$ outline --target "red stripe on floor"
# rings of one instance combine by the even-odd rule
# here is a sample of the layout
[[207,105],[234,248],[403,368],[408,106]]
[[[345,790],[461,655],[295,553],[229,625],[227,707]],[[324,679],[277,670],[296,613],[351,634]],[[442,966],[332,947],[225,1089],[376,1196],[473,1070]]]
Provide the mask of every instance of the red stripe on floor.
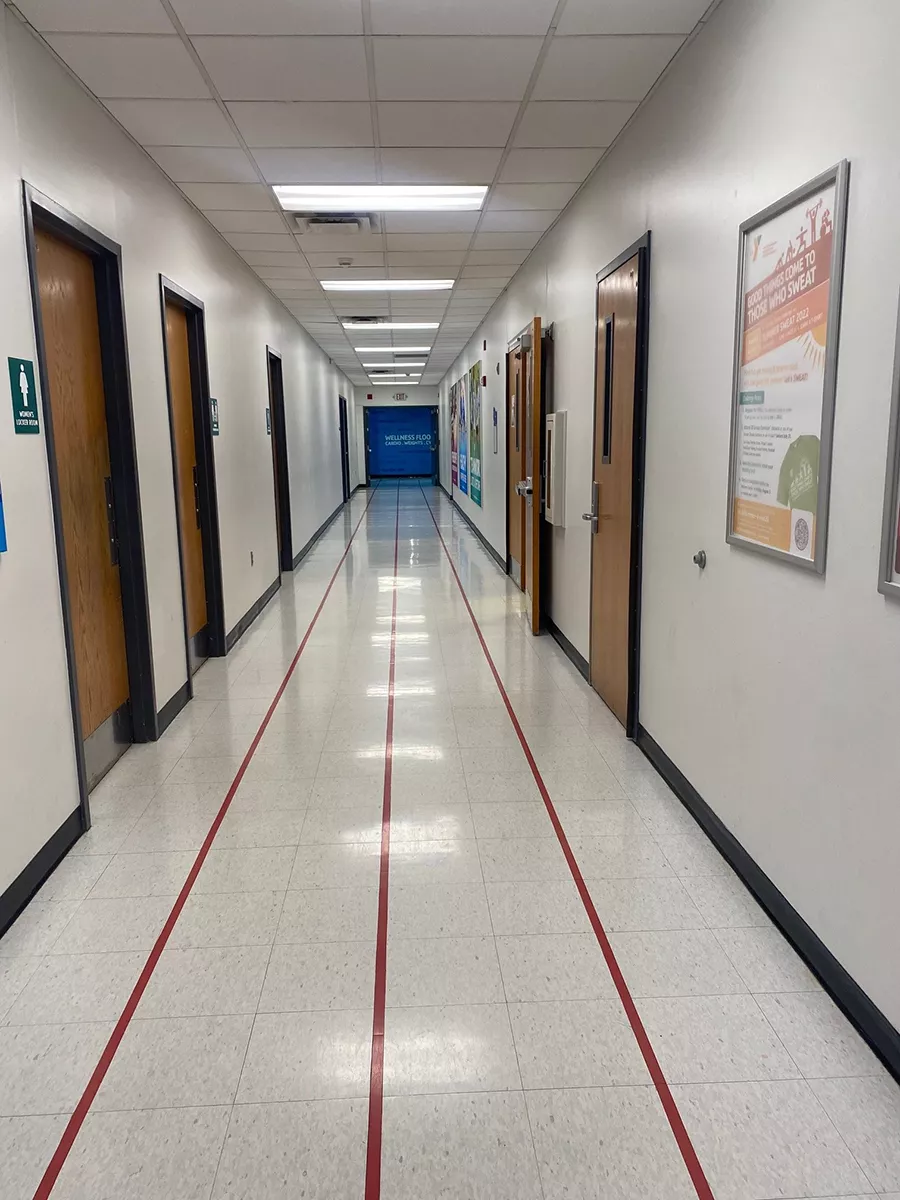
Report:
[[598,943],[669,1123],[683,1160],[699,1200],[715,1200],[712,1191],[624,977],[541,774],[494,662],[428,500],[423,490],[422,495],[481,646],[537,785]]
[[56,1150],[34,1194],[33,1200],[45,1200],[49,1197],[136,1010],[192,889],[227,812],[273,714],[293,674],[374,497],[376,485],[337,565],[303,638],[236,774],[216,815],[187,877],[82,1095],[66,1126]]
[[400,491],[398,486],[395,522],[394,577],[392,608],[382,821],[374,996],[365,1186],[365,1200],[379,1200],[381,1193],[385,1017],[386,997],[389,875],[390,865],[390,836],[396,644],[397,594],[396,584],[399,558],[399,499]]

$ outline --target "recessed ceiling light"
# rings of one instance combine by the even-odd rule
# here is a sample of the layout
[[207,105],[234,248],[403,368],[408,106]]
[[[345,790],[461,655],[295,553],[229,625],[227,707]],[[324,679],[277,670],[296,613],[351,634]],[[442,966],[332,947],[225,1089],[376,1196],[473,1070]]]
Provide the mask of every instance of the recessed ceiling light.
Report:
[[[390,386],[397,387],[399,381],[371,380],[367,386]],[[406,387],[419,385],[417,380],[402,380],[402,386]]]
[[273,189],[283,208],[288,211],[325,213],[373,211],[480,211],[487,192],[487,186],[433,185],[326,185],[276,185]]
[[385,362],[381,363],[377,362],[364,362],[362,365],[367,368],[398,368],[417,367],[426,365],[424,360],[422,361],[396,362],[389,363]]
[[454,280],[444,279],[340,279],[320,281],[322,288],[327,291],[351,292],[400,291],[430,291],[451,290],[454,285]]
[[367,329],[390,330],[416,330],[435,329],[439,328],[439,322],[391,322],[387,321],[367,322],[354,322],[342,322],[344,329]]
[[394,354],[410,353],[421,354],[430,352],[431,346],[371,346],[357,347],[354,348],[357,354],[380,353]]

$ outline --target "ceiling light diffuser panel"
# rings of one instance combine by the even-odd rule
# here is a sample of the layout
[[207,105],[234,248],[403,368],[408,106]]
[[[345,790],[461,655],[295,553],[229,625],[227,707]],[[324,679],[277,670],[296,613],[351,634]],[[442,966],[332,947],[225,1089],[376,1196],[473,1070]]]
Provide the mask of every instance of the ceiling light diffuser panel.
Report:
[[439,328],[439,322],[396,322],[384,321],[354,322],[342,322],[343,329],[392,330],[433,330]]
[[455,282],[451,279],[371,279],[347,278],[343,279],[321,281],[321,287],[327,291],[354,292],[405,291],[434,291],[451,290]]
[[275,185],[273,189],[283,208],[288,211],[323,213],[356,213],[362,211],[476,211],[481,210],[488,188],[480,185],[327,185]]

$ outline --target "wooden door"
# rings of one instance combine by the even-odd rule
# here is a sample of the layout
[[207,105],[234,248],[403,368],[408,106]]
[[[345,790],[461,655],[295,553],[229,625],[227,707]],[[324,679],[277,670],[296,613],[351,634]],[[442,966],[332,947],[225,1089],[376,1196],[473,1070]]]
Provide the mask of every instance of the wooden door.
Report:
[[[118,551],[112,537],[114,515],[108,430],[93,261],[89,255],[44,231],[35,230],[36,262],[53,438],[54,467],[57,479],[79,713],[85,742],[128,704],[129,684]],[[122,750],[117,750],[106,763],[89,762],[89,783],[100,777]],[[122,741],[121,727],[113,740]]]
[[541,319],[536,317],[532,322],[530,335],[523,344],[523,387],[525,399],[524,477],[525,513],[524,588],[530,600],[530,626],[533,634],[540,633],[541,605],[540,587],[541,575],[540,548],[541,536],[541,455],[543,415],[541,376]]
[[167,299],[165,307],[167,354],[171,415],[176,464],[178,521],[180,531],[186,612],[193,670],[207,654],[206,637],[208,614],[198,478],[194,408],[187,315],[182,307]]
[[524,463],[524,424],[522,379],[523,375],[523,358],[521,350],[517,348],[509,351],[507,358],[508,417],[507,424],[508,528],[508,550],[510,573],[513,579],[522,588],[524,584],[525,534],[525,499],[517,490],[518,483],[525,478]]
[[637,255],[598,283],[593,505],[590,666],[592,684],[623,725],[628,716],[632,547],[633,465],[637,339],[639,259]]

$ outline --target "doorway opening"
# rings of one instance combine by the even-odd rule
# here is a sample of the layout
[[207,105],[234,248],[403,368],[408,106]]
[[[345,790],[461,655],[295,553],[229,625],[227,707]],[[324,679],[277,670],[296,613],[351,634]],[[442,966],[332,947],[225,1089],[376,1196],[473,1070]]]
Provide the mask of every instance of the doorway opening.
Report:
[[25,225],[68,668],[83,829],[90,827],[88,794],[132,743],[158,737],[139,489],[121,283],[119,246],[26,184],[23,188]]
[[292,528],[290,494],[290,480],[287,445],[282,363],[281,355],[267,346],[267,363],[271,438],[272,448],[276,522],[276,532],[278,547],[279,568],[281,572],[291,572],[294,567],[292,545]]
[[638,727],[641,576],[649,319],[650,236],[649,232],[597,275],[596,308],[594,441],[591,510],[583,515],[591,524],[590,683],[633,738]]
[[507,394],[509,398],[507,429],[507,518],[508,572],[528,597],[528,616],[531,632],[536,635],[542,630],[542,473],[545,406],[541,319],[537,317],[508,344],[507,363]]
[[218,511],[212,437],[218,433],[218,405],[209,395],[204,303],[168,279],[160,275],[160,295],[176,508],[189,691],[192,696],[191,677],[207,658],[226,654],[225,627]]
[[386,478],[405,478],[426,479],[435,485],[438,481],[439,459],[438,408],[433,406],[366,406],[365,411],[365,432],[367,480]]
[[344,502],[349,501],[351,492],[350,479],[349,436],[348,405],[345,397],[339,395],[339,418],[342,489]]

